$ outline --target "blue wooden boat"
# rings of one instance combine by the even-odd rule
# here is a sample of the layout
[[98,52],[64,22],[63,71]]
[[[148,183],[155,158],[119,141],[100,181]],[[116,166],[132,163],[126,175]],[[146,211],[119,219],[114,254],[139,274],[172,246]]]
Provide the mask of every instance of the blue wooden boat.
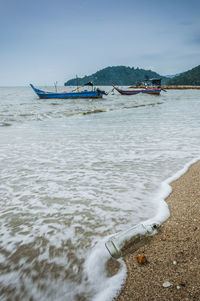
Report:
[[35,88],[31,83],[30,85],[31,87],[41,100],[42,99],[54,99],[58,98],[63,99],[71,99],[82,98],[91,99],[98,98],[102,98],[103,94],[107,94],[105,92],[100,90],[101,89],[95,89],[91,91],[86,90],[73,92],[67,92],[65,91],[60,93],[54,92],[48,92]]

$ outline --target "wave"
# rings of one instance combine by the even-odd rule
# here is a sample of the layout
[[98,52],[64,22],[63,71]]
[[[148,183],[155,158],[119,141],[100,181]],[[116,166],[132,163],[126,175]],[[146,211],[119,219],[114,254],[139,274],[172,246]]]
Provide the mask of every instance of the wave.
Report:
[[[108,277],[106,268],[109,260],[113,258],[109,255],[108,251],[105,246],[108,241],[113,238],[121,236],[121,240],[124,236],[124,240],[128,245],[127,238],[124,234],[130,232],[135,226],[132,228],[130,228],[122,232],[110,235],[99,241],[87,259],[84,266],[84,271],[87,275],[88,281],[94,292],[96,286],[96,293],[92,300],[99,301],[103,300],[105,301],[109,301],[118,296],[118,295],[126,280],[127,274],[126,266],[124,261],[120,258],[117,260],[119,264],[118,271],[112,277]],[[190,166],[200,160],[200,157],[199,157],[192,160],[186,164],[183,168],[167,179],[160,184],[160,188],[155,196],[155,199],[158,205],[157,214],[152,218],[147,220],[142,224],[146,227],[156,223],[161,225],[170,217],[170,213],[167,204],[165,200],[168,197],[172,190],[170,183],[176,180],[186,173]],[[98,284],[95,282],[98,277]],[[156,231],[152,234],[156,234]],[[112,270],[114,267],[111,266]]]
[[12,126],[12,124],[7,122],[1,122],[0,125],[0,127],[3,127]]
[[149,106],[154,107],[152,106],[163,104],[163,102],[155,102],[157,103],[144,104],[131,106],[127,107],[123,107],[126,109],[138,108],[143,107]]

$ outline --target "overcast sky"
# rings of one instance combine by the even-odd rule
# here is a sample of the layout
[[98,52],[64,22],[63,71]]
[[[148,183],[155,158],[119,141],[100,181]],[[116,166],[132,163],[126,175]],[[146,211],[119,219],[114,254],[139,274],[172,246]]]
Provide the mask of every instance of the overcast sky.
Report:
[[66,81],[78,75],[80,77],[94,73],[99,70],[108,66],[122,65],[147,69],[151,69],[162,75],[173,74],[186,71],[200,64],[200,0],[170,0],[166,1],[150,0],[96,0],[0,0],[0,86],[15,85],[27,86],[30,82],[36,85],[52,85],[56,80],[60,86]]

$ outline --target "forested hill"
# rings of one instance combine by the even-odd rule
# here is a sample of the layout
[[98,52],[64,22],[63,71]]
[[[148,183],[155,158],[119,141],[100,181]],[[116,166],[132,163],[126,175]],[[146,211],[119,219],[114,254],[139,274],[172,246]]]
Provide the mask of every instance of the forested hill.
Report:
[[200,86],[200,65],[190,70],[180,74],[180,75],[168,80],[167,83],[167,85],[185,85]]
[[161,77],[159,74],[150,70],[146,70],[132,67],[120,66],[114,66],[112,67],[108,67],[101,70],[93,74],[88,76],[84,76],[83,78],[75,78],[67,81],[64,85],[67,86],[76,86],[78,81],[78,85],[83,85],[86,83],[91,81],[95,85],[103,85],[103,86],[115,84],[118,85],[134,85],[138,84],[146,79]]

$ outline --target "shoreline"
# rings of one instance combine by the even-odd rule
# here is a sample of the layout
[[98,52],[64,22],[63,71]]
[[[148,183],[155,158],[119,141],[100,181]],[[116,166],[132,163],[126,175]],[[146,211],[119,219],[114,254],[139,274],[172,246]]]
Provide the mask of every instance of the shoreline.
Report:
[[[190,166],[183,175],[168,184],[172,187],[172,191],[165,200],[168,205],[170,212],[170,217],[164,222],[160,232],[152,237],[147,244],[140,248],[136,251],[128,254],[123,257],[127,267],[127,279],[119,295],[113,299],[117,301],[132,300],[141,300],[145,301],[154,300],[158,301],[171,300],[200,300],[200,160]],[[143,265],[139,264],[134,256],[137,256],[143,254],[146,256],[148,263]]]
[[[184,85],[170,85],[172,86],[166,85],[162,85],[162,89],[172,90],[170,89],[177,90],[188,90],[186,89],[199,90],[200,88],[200,86]],[[145,86],[138,86],[132,85],[134,86],[130,86],[130,88],[145,88]]]

